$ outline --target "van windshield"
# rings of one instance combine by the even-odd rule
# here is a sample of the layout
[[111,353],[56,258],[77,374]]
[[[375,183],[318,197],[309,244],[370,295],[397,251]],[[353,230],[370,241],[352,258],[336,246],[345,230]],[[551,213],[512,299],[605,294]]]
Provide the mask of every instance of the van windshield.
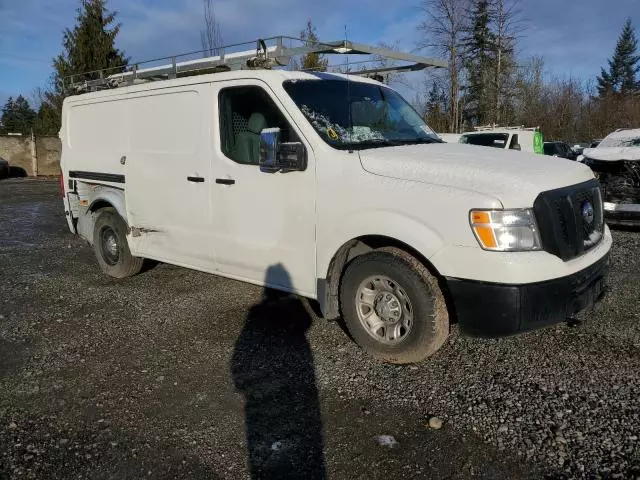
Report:
[[619,134],[611,135],[600,142],[599,146],[600,148],[619,147],[635,147],[640,146],[640,136],[629,135]]
[[421,143],[441,143],[441,141],[416,112],[402,97],[391,89],[381,85],[353,81],[320,79],[322,80],[292,80],[284,82],[284,88],[323,140],[337,149],[361,149]]

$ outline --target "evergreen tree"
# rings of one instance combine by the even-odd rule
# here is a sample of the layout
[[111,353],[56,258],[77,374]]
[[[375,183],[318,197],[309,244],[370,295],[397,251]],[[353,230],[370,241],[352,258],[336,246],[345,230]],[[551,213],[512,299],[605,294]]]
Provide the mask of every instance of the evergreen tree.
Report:
[[467,13],[468,26],[465,30],[465,36],[463,40],[465,66],[467,70],[467,85],[465,97],[466,109],[473,125],[495,122],[495,117],[491,115],[494,108],[492,100],[496,95],[491,94],[495,67],[495,35],[491,29],[491,6],[489,0],[473,0],[472,6]]
[[13,97],[10,96],[4,106],[2,107],[2,111],[0,117],[0,128],[3,133],[7,132],[7,127],[6,122],[10,119],[12,115],[14,102]]
[[638,55],[638,43],[634,28],[630,19],[627,19],[618,40],[613,57],[608,62],[608,71],[603,68],[601,70],[601,74],[598,78],[598,89],[601,96],[604,96],[609,93],[629,93],[640,89],[640,82],[636,77],[640,69],[640,55]]
[[436,82],[434,81],[430,90],[427,96],[425,119],[426,123],[436,132],[445,132],[448,127],[448,115],[446,109],[447,99],[443,90],[438,87]]
[[34,120],[36,113],[30,106],[27,100],[20,94],[14,101],[12,97],[9,98],[2,110],[2,114],[1,121],[3,129],[6,133],[21,133],[25,134],[30,132],[33,126]]
[[[308,53],[302,57],[301,64],[301,68],[305,70],[321,71],[322,72],[326,71],[328,66],[328,60],[324,56],[317,53]],[[312,46],[318,42],[318,38],[316,29],[313,25],[311,19],[309,19],[304,30],[300,32],[300,37],[308,46]]]
[[[99,73],[95,71],[108,69],[111,74],[122,70],[128,63],[128,58],[113,45],[120,30],[120,24],[115,24],[116,12],[110,12],[106,6],[107,0],[81,0],[81,6],[77,9],[76,24],[73,29],[66,29],[63,33],[63,52],[54,59],[53,90],[44,95],[51,111],[56,113],[55,123],[59,128],[62,101],[66,93],[63,86],[63,80],[72,75],[77,75],[76,80],[99,78]],[[96,72],[87,75],[86,72]]]
[[43,102],[38,111],[34,123],[34,130],[37,135],[57,135],[59,129],[58,118],[58,114],[49,103]]

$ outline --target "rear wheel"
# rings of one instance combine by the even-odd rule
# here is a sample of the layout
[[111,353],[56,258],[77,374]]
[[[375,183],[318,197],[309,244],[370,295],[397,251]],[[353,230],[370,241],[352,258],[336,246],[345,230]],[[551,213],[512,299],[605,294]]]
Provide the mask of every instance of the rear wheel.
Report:
[[106,208],[99,211],[94,227],[93,240],[94,251],[99,264],[104,273],[115,278],[125,278],[139,273],[143,265],[144,258],[135,257],[131,254],[126,237],[128,229],[126,222],[120,217],[114,209],[110,208]]
[[419,261],[406,252],[397,248],[384,248],[355,258],[345,271],[341,285],[341,304],[343,317],[350,334],[363,349],[375,357],[388,362],[401,364],[418,362],[435,353],[445,342],[449,331],[449,320],[445,301],[437,280]]

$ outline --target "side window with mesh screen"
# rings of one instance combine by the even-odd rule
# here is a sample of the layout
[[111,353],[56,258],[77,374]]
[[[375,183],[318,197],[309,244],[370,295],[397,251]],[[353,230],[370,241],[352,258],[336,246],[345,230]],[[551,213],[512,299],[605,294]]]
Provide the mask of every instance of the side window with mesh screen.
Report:
[[519,141],[519,137],[518,134],[513,134],[512,137],[509,147],[509,149],[520,150],[521,148]]
[[291,128],[281,112],[270,97],[262,88],[255,86],[243,86],[226,88],[220,91],[219,100],[221,148],[226,156],[236,162],[243,164],[259,165],[260,139],[260,133],[264,128],[281,128],[281,142],[288,142],[299,141],[298,137]]

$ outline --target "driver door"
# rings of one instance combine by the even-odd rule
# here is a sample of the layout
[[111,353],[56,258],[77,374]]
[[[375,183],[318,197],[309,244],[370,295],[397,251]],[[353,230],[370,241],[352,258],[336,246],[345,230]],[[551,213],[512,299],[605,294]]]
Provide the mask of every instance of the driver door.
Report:
[[[295,292],[308,296],[315,296],[316,283],[315,264],[315,164],[312,150],[300,134],[276,97],[267,85],[257,81],[214,82],[214,95],[217,100],[216,111],[216,123],[212,165],[212,174],[215,180],[212,189],[213,219],[216,231],[215,245],[219,270],[226,276]],[[268,173],[259,167],[260,130],[279,126],[283,142],[301,141],[306,149],[307,167],[304,171]]]

